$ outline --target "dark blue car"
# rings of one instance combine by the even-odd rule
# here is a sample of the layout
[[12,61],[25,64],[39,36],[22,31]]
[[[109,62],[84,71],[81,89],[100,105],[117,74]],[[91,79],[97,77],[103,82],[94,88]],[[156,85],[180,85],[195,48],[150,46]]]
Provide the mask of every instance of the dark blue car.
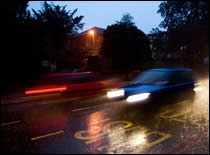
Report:
[[179,96],[185,97],[190,94],[191,95],[193,94],[193,90],[195,83],[195,79],[194,81],[192,70],[187,68],[158,68],[156,69],[152,69],[145,71],[139,75],[132,81],[127,85],[118,89],[107,92],[107,97],[112,99],[125,99],[127,103],[135,103],[144,101],[158,100],[173,99],[172,97],[181,97]]

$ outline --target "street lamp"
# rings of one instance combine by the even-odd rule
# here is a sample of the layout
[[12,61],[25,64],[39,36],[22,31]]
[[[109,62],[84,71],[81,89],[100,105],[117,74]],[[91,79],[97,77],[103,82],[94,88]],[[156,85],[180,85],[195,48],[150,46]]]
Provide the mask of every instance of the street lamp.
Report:
[[89,35],[94,36],[95,33],[94,30],[90,30],[89,33]]
[[95,46],[95,31],[93,30],[89,30],[88,34],[91,36],[92,41],[92,45]]

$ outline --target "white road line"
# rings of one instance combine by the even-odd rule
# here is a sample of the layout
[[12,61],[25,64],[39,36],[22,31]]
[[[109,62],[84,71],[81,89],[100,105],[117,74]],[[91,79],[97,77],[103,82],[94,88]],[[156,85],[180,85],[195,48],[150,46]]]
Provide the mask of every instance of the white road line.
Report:
[[60,99],[48,101],[45,101],[37,102],[37,104],[45,105],[46,104],[50,104],[63,103],[77,100],[81,98],[82,97],[76,97],[74,98]]
[[51,104],[62,103],[74,101],[82,99],[80,100],[82,100],[90,98],[90,96],[87,96],[83,97],[79,96],[77,97],[73,97],[61,99],[47,101],[37,102],[37,103],[42,105]]
[[1,127],[12,125],[17,124],[21,122],[20,120],[16,120],[18,121],[14,121],[3,123],[1,123]]
[[103,106],[110,105],[108,104],[100,104],[102,105],[90,106],[82,108],[73,109],[72,112],[83,111],[83,110],[92,109]]
[[63,130],[59,130],[59,131],[54,132],[43,135],[31,138],[31,141],[33,141],[45,138],[57,135],[62,134],[64,134],[64,131]]
[[50,104],[61,103],[71,101],[73,101],[73,99],[56,99],[58,100],[44,101],[38,102],[38,104]]
[[55,94],[45,94],[33,96],[27,96],[19,97],[18,99],[18,96],[15,100],[15,98],[11,99],[7,99],[3,100],[3,104],[8,104],[12,103],[15,104],[16,103],[17,104],[27,102],[33,101],[34,100],[46,98],[46,97],[61,96],[61,94],[57,93]]
[[73,109],[72,112],[75,112],[85,110],[91,108],[89,107],[85,107],[87,108],[83,108]]

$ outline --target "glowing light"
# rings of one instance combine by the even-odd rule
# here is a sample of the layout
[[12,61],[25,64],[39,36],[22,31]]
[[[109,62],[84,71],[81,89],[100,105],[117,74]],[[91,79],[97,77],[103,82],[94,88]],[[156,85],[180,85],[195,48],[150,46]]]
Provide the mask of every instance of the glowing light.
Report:
[[40,89],[30,90],[25,91],[26,96],[27,95],[34,94],[46,93],[55,92],[62,92],[68,89],[66,88],[68,87],[62,86],[64,87],[60,87],[48,88],[44,88]]
[[97,136],[97,134],[101,134],[102,133],[103,125],[103,121],[105,118],[104,113],[100,112],[96,112],[92,114],[91,114],[88,119],[87,122],[88,128],[87,132],[88,130],[88,135],[91,136]]
[[94,30],[91,30],[87,33],[89,33],[89,35],[93,36],[95,34]]
[[195,92],[199,92],[203,90],[203,87],[199,86],[198,86],[193,89]]
[[146,143],[146,135],[143,133],[139,133],[137,134],[133,134],[135,135],[131,136],[130,143],[132,146],[142,145]]
[[115,90],[107,92],[107,97],[109,98],[113,98],[117,97],[124,96],[125,92],[123,89],[118,89],[120,90]]
[[132,95],[130,96],[125,100],[130,103],[141,101],[147,99],[149,97],[150,93],[140,93],[142,94]]

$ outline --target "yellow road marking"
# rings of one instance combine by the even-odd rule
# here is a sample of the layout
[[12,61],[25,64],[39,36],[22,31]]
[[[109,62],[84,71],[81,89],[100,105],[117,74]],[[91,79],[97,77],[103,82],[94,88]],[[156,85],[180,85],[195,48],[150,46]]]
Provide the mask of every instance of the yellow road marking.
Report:
[[156,134],[163,136],[162,137],[150,143],[146,144],[145,148],[146,146],[146,148],[150,148],[154,146],[155,145],[159,144],[164,141],[170,138],[171,136],[171,134],[161,132],[155,131],[147,133],[147,138],[149,135]]
[[[103,135],[104,134],[105,134],[103,130],[101,134],[101,132],[96,135],[88,136],[88,133],[89,133],[88,130],[79,130],[81,131],[77,131],[74,135],[74,136],[76,139],[85,140],[89,140],[94,139]],[[109,118],[102,120],[98,122],[97,122],[90,125],[95,125],[106,122],[110,120]],[[86,136],[83,135],[87,134]]]
[[172,110],[168,110],[160,114],[160,118],[169,119],[178,118],[176,117],[184,116],[192,112],[191,110],[183,111],[175,114],[171,114],[171,115],[169,114],[173,112],[174,113],[177,111]]
[[[87,145],[95,142],[106,137],[104,136],[108,134],[108,129],[120,123],[122,125],[123,123],[123,127],[127,132],[129,131],[140,130],[144,132],[145,132],[146,136],[147,137],[151,135],[156,134],[160,136],[162,136],[156,140],[146,144],[145,145],[144,147],[148,149],[158,144],[159,144],[168,139],[173,136],[170,134],[157,131],[151,131],[142,126],[138,125],[139,126],[132,126],[135,125],[131,122],[127,121],[113,121],[115,122],[110,122],[104,126],[104,129],[100,132],[95,135],[88,135],[88,130],[82,130],[78,131],[74,134],[74,138],[82,140],[84,140]],[[96,149],[99,151],[103,149],[104,148],[111,147],[109,146],[103,146]],[[112,134],[110,134],[110,136],[115,136]]]
[[1,123],[1,127],[6,126],[7,126],[20,123],[21,121],[19,119],[18,121],[14,121],[5,123]]
[[[133,123],[128,121],[115,121],[111,122],[108,122],[108,124],[105,124],[103,128],[100,132],[95,135],[89,135],[88,136],[89,132],[88,130],[82,130],[78,131],[74,134],[74,138],[82,140],[84,140],[86,144],[90,144],[95,142],[100,139],[104,139],[102,138],[107,134],[109,134],[109,128],[110,128],[117,125],[122,125],[123,128],[127,131],[129,131],[133,129],[140,129],[144,131],[145,131],[147,130],[143,127],[137,126],[136,127],[132,127],[133,125]],[[104,122],[110,120],[108,119],[104,119],[106,120],[101,120]],[[98,122],[101,123],[101,122],[102,121]],[[114,135],[109,135],[112,136]]]
[[[171,137],[173,136],[171,134],[155,131],[151,131],[153,132],[148,132],[144,133],[146,134],[146,138],[147,137],[154,134],[154,135],[156,134],[162,137],[158,138],[158,139],[146,144],[143,144],[143,148],[145,149],[149,149],[154,146],[160,144],[164,141],[165,141]],[[129,144],[129,142],[122,143],[121,141],[122,144],[118,144],[114,146],[112,146],[112,147],[108,145],[102,146],[96,149],[99,151],[103,151],[102,150],[107,148],[108,149],[111,151],[115,151],[118,148],[122,146],[130,145]],[[138,147],[142,148],[142,147],[140,144]],[[130,153],[133,154],[133,153],[134,152]]]
[[31,141],[33,141],[45,138],[57,135],[62,134],[64,134],[64,131],[63,130],[59,130],[59,131],[54,132],[46,134],[47,135],[43,135],[31,138]]
[[[127,132],[134,130],[139,130],[143,132],[147,132],[149,130],[141,126],[133,126],[135,127],[125,128],[126,133]],[[104,132],[104,134],[98,136],[92,139],[88,140],[84,143],[89,144],[90,144],[95,142],[106,137],[103,137],[107,134],[109,133]],[[113,134],[108,135],[111,137],[115,135]],[[121,132],[120,130],[119,133]]]
[[112,126],[118,126],[116,125],[120,124],[122,125],[123,123],[123,128],[126,129],[134,125],[132,124],[134,123],[127,121],[114,121],[112,122],[111,122],[107,124],[105,124],[104,129],[106,132],[110,130],[111,128],[112,130]]

